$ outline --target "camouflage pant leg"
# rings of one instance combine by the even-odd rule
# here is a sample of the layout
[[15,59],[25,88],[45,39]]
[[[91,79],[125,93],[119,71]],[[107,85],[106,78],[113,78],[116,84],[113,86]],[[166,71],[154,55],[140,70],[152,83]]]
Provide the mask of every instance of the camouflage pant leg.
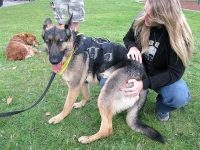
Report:
[[85,13],[83,0],[70,0],[69,3],[69,8],[68,12],[70,16],[73,12],[73,22],[80,22],[84,21],[84,19]]
[[70,17],[73,12],[73,17],[72,21],[75,22],[80,22],[84,21],[84,18],[85,14],[83,0],[70,0],[69,3],[61,4],[59,7],[57,6],[52,9],[53,14],[56,21],[57,22],[61,24],[64,24],[66,21],[66,16]]
[[68,5],[61,4],[59,7],[56,7],[52,8],[52,11],[55,19],[57,23],[61,24],[65,24],[66,20],[66,16],[68,8]]

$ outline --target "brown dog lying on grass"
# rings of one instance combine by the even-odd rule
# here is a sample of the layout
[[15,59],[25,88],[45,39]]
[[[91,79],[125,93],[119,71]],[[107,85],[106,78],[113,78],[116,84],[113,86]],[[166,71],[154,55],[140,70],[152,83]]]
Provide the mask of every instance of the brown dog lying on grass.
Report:
[[17,60],[21,60],[26,59],[30,57],[34,56],[34,54],[41,54],[38,50],[32,47],[33,46],[38,46],[39,44],[39,42],[37,40],[35,35],[28,33],[21,33],[23,34],[18,34],[13,36],[10,40],[6,48],[6,55],[7,59],[14,61]]

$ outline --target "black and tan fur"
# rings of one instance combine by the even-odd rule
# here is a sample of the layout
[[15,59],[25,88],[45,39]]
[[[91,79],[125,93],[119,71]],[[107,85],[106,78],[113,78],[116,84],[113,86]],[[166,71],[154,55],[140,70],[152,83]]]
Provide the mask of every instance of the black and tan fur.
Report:
[[[128,87],[133,86],[125,83],[129,79],[142,79],[145,74],[143,67],[141,64],[135,61],[126,59],[127,52],[122,47],[121,50],[114,51],[117,55],[112,56],[117,60],[111,63],[109,68],[107,69],[105,62],[101,59],[101,55],[98,56],[97,62],[94,61],[93,65],[92,70],[88,71],[89,69],[89,62],[90,60],[87,53],[83,52],[78,54],[74,54],[74,50],[81,42],[81,36],[76,36],[75,32],[70,30],[71,18],[70,18],[63,27],[53,25],[50,19],[45,20],[43,28],[44,30],[42,35],[44,40],[46,49],[49,56],[49,60],[51,64],[64,63],[71,53],[73,54],[72,58],[67,69],[63,72],[62,77],[68,85],[68,93],[64,107],[62,111],[57,115],[49,120],[49,123],[55,124],[61,121],[70,114],[72,108],[79,108],[85,105],[90,98],[89,84],[90,85],[99,83],[98,76],[102,74],[100,71],[102,66],[104,66],[104,70],[103,74],[109,75],[109,77],[101,90],[100,94],[98,98],[98,104],[99,110],[102,120],[100,130],[95,134],[91,136],[83,136],[78,139],[79,142],[83,144],[89,143],[99,139],[104,138],[108,136],[113,132],[112,123],[112,119],[115,114],[124,110],[127,110],[128,112],[126,120],[128,125],[134,130],[162,143],[164,143],[164,139],[160,133],[152,128],[142,123],[139,118],[139,113],[144,104],[146,99],[147,91],[142,89],[141,93],[137,96],[133,97],[125,97],[125,93],[118,90],[123,87]],[[80,92],[82,92],[82,99],[79,103],[75,103],[76,100]]]

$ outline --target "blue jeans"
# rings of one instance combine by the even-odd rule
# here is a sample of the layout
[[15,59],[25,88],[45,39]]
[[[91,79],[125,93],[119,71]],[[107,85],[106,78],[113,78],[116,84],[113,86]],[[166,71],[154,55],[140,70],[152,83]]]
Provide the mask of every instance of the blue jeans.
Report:
[[163,113],[161,114],[165,114],[172,111],[176,110],[178,108],[182,107],[187,104],[190,99],[190,93],[188,87],[183,79],[181,79],[176,82],[170,85],[155,89],[153,89],[154,91],[158,93],[156,104],[157,111]]
[[108,78],[103,78],[103,76],[100,80],[100,86],[103,87],[107,79]]

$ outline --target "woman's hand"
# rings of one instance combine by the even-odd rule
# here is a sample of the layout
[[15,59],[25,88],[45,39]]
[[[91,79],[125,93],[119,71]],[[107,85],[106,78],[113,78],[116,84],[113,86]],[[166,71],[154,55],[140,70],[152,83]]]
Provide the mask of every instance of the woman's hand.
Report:
[[126,93],[125,96],[135,96],[139,95],[140,92],[143,88],[143,84],[142,80],[136,81],[138,80],[133,79],[129,79],[131,80],[128,80],[126,84],[132,84],[135,86],[128,88],[120,88],[120,91],[124,91]]
[[141,63],[142,63],[142,57],[140,52],[137,47],[131,47],[127,55],[128,59],[132,59],[137,61]]

